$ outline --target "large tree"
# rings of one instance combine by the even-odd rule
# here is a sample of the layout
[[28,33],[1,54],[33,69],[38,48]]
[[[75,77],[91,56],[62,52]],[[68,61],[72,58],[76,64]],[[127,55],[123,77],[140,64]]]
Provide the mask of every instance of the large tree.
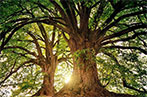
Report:
[[[64,86],[61,90],[53,96],[60,97],[66,96],[69,97],[114,97],[129,96],[131,95],[120,94],[109,92],[106,88],[113,90],[108,86],[112,86],[115,83],[116,87],[123,86],[131,89],[137,92],[142,93],[146,93],[145,85],[144,85],[146,78],[145,63],[140,60],[143,58],[138,58],[147,55],[146,46],[146,41],[147,33],[146,35],[147,21],[146,6],[147,2],[144,0],[27,0],[29,1],[21,0],[11,0],[7,1],[3,0],[5,1],[1,1],[1,31],[0,35],[1,45],[1,50],[5,49],[4,45],[5,46],[9,41],[16,31],[17,31],[24,26],[33,23],[37,23],[43,36],[45,41],[49,38],[46,34],[44,34],[45,31],[41,23],[44,23],[48,25],[52,25],[60,30],[64,39],[65,39],[72,55],[73,65],[73,70],[71,79],[69,83]],[[51,57],[51,53],[49,52],[46,57],[47,59]],[[46,44],[45,48],[47,51],[51,49],[47,47],[50,45]],[[41,54],[38,48],[38,54]],[[108,79],[104,82],[103,81],[104,79]],[[46,93],[43,95],[47,95]],[[129,79],[128,74],[130,77]]]

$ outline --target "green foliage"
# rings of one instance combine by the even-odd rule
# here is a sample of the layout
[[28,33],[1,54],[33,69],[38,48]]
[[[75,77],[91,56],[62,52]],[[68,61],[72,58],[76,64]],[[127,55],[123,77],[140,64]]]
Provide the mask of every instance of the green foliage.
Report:
[[[46,32],[47,42],[51,45],[53,54],[57,57],[57,59],[63,58],[67,58],[69,60],[63,62],[58,65],[56,69],[55,82],[55,87],[58,92],[61,89],[65,83],[64,81],[67,76],[66,75],[70,76],[72,72],[72,61],[71,57],[74,57],[79,67],[85,65],[81,62],[86,62],[93,61],[97,63],[99,78],[102,84],[105,85],[109,83],[106,87],[108,90],[119,93],[123,93],[136,94],[140,97],[145,97],[147,95],[124,87],[122,83],[124,78],[128,85],[132,86],[137,89],[143,90],[142,87],[146,88],[147,81],[147,69],[146,71],[147,56],[138,49],[133,49],[107,48],[107,47],[116,45],[120,46],[129,47],[136,47],[142,49],[146,52],[147,35],[143,34],[139,35],[136,34],[143,33],[146,33],[146,27],[145,29],[141,27],[140,29],[132,28],[132,30],[127,33],[123,32],[119,34],[126,33],[126,34],[109,39],[103,40],[106,37],[110,36],[120,32],[134,26],[141,24],[147,24],[147,14],[139,14],[131,16],[126,17],[117,22],[120,17],[137,12],[146,11],[146,7],[145,4],[147,4],[146,0],[72,0],[66,1],[70,3],[69,9],[60,2],[60,0],[54,0],[64,10],[59,10],[59,8],[55,8],[54,4],[51,3],[50,0],[2,0],[0,3],[0,36],[1,40],[0,41],[0,46],[4,39],[5,41],[14,29],[15,33],[8,43],[7,42],[6,47],[11,46],[17,46],[22,47],[39,56],[36,46],[32,37],[27,33],[30,32],[35,36],[40,47],[44,57],[46,58],[47,50],[47,45],[45,45],[45,40],[38,27],[37,23],[28,24],[22,27],[17,29],[17,27],[24,23],[31,22],[29,21],[37,20],[41,21],[45,19],[44,23],[42,24]],[[43,79],[44,74],[41,70],[41,67],[38,66],[38,64],[23,64],[24,62],[35,58],[34,56],[19,48],[15,48],[11,49],[5,49],[1,52],[0,57],[0,82],[4,80],[10,73],[20,67],[20,69],[9,77],[2,86],[7,86],[11,89],[13,97],[17,96],[24,97],[27,93],[30,97],[30,95],[35,93],[41,87]],[[77,34],[82,38],[92,43],[93,49],[97,43],[100,50],[96,56],[97,47],[95,50],[87,48],[81,50],[77,50],[72,56],[68,46],[71,45],[67,43],[71,37],[73,35],[75,39],[78,38]],[[75,28],[69,26],[73,24],[73,20],[69,25],[63,16],[62,11],[65,12],[71,9],[75,11],[64,14],[68,17],[75,13],[75,18],[77,21],[77,28],[74,34],[72,32]],[[80,28],[81,21],[84,16],[79,16],[80,11],[82,14],[87,13],[91,13],[88,15],[84,15],[89,16],[88,23],[87,33],[83,35],[84,30]],[[105,32],[100,39],[100,43],[98,43],[96,39],[92,39],[95,37],[99,37],[101,31]],[[64,39],[62,31],[71,29],[64,33],[66,33],[67,40]],[[55,39],[52,44],[52,38],[55,32]],[[102,44],[107,42],[111,42],[105,45]],[[89,62],[89,67],[87,67],[87,71],[91,65]],[[130,37],[133,39],[124,40]],[[0,89],[0,93],[1,93],[3,89],[4,88]],[[40,57],[39,59],[40,63],[42,61]],[[114,23],[114,24],[111,28],[110,26]],[[110,27],[107,31],[107,27]],[[135,34],[135,38],[132,38]],[[84,10],[79,10],[85,8]],[[90,7],[91,9],[87,11]],[[87,21],[85,19],[84,23]],[[113,42],[117,40],[120,41]]]
[[132,90],[124,88],[121,84],[122,82],[122,78],[125,78],[128,84],[131,86],[136,87],[134,88],[144,87],[146,83],[145,78],[146,80],[146,73],[147,71],[145,70],[146,66],[145,67],[146,61],[143,61],[146,56],[147,55],[142,55],[142,56],[140,59],[138,53],[132,53],[127,50],[120,50],[116,51],[115,49],[111,49],[106,51],[113,55],[114,55],[117,60],[120,63],[118,64],[114,58],[109,56],[109,53],[108,55],[104,53],[104,54],[102,53],[97,56],[98,70],[99,76],[101,79],[102,84],[105,85],[108,83],[109,83],[106,88],[108,89],[120,93],[118,92],[125,93],[129,93],[137,95],[141,95],[139,96],[144,97],[145,95],[146,94],[141,94]]

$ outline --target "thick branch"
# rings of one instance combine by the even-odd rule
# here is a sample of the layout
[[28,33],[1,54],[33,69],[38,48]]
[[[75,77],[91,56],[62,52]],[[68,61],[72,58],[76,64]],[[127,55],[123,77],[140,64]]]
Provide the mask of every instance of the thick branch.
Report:
[[117,14],[118,13],[121,11],[124,6],[124,3],[123,5],[121,0],[119,1],[115,4],[114,5],[113,0],[109,0],[109,1],[114,9],[113,13],[111,14],[109,18],[107,18],[107,19],[104,24],[104,25],[108,25],[114,18]]
[[145,11],[138,11],[140,12],[136,12],[128,14],[121,16],[113,22],[103,29],[100,33],[100,35],[104,35],[106,32],[108,30],[112,27],[116,25],[119,21],[127,17],[129,17],[141,14],[145,13]]
[[[4,33],[4,37],[0,37],[3,38],[5,38],[5,36],[9,31],[10,33],[7,38],[1,45],[0,48],[0,53],[2,49],[3,50],[4,47],[9,41],[16,31],[23,27],[24,26],[31,23],[38,22],[43,22],[49,24],[48,21],[48,19],[44,19],[40,20],[37,19],[35,20],[36,19],[28,21],[21,23],[19,24],[21,25],[18,25],[12,29],[8,29],[6,32],[2,32]],[[10,31],[11,31],[12,32],[10,32]],[[0,40],[1,40],[1,39],[0,38]]]
[[37,23],[38,26],[45,41],[46,51],[46,57],[49,62],[50,58],[50,54],[52,57],[53,53],[52,50],[52,46],[49,39],[44,27],[41,23]]
[[57,9],[60,13],[65,20],[67,18],[65,13],[64,12],[64,11],[56,1],[52,0],[49,1],[56,7],[54,8],[58,8]]
[[78,27],[77,26],[77,21],[76,17],[75,10],[74,11],[75,6],[74,2],[64,1],[66,0],[60,0],[61,3],[65,10],[65,14],[67,15],[66,21],[69,26],[73,31],[73,32],[77,32]]
[[52,46],[54,43],[56,34],[55,30],[56,32],[56,27],[54,25],[52,36],[52,40],[51,38]]
[[37,51],[40,56],[43,56],[40,46],[35,36],[35,34],[34,36],[31,32],[27,32],[33,39],[36,46]]
[[137,25],[130,27],[119,32],[112,34],[108,36],[105,36],[103,39],[103,41],[109,39],[113,38],[118,37],[125,34],[135,30],[138,29],[142,28],[146,28],[147,26],[147,25],[143,24],[137,24]]
[[12,49],[17,48],[22,50],[28,53],[29,54],[33,55],[33,56],[37,57],[36,53],[34,52],[32,52],[25,48],[20,46],[9,46],[2,48],[5,49]]
[[108,46],[106,47],[102,47],[105,48],[111,48],[109,49],[113,48],[124,49],[133,49],[138,50],[145,54],[147,54],[147,51],[139,47],[130,47],[118,46]]
[[103,45],[107,45],[105,44],[113,43],[121,41],[128,41],[132,39],[134,39],[140,35],[146,35],[147,33],[147,32],[143,32],[139,33],[136,33],[130,37],[119,39],[115,40],[111,40],[105,41],[101,44]]

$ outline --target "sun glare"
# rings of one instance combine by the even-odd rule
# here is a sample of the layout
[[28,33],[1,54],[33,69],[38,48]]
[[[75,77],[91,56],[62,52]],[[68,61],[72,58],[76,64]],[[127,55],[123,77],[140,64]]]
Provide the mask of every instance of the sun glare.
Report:
[[70,80],[70,76],[66,76],[68,77],[65,77],[65,83],[68,83]]

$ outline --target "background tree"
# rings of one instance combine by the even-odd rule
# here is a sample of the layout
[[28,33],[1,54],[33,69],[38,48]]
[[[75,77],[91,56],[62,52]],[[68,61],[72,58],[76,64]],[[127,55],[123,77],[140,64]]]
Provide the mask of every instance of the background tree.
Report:
[[[43,23],[54,26],[62,31],[62,35],[68,44],[70,51],[73,56],[73,71],[71,79],[69,83],[64,86],[55,96],[62,97],[66,95],[72,97],[83,97],[81,96],[92,97],[96,96],[104,97],[108,96],[113,97],[118,96],[120,97],[125,95],[108,92],[104,87],[108,86],[108,90],[114,83],[116,87],[121,87],[123,86],[132,89],[141,93],[146,93],[144,82],[146,74],[145,68],[145,64],[140,57],[147,55],[146,46],[146,26],[147,28],[146,19],[146,6],[147,2],[142,0],[78,0],[73,0],[69,1],[63,0],[35,1],[37,0],[23,1],[24,0],[16,1],[11,0],[7,2],[3,1],[1,5],[2,9],[2,16],[1,25],[2,27],[0,40],[2,41],[1,46],[1,51],[8,42],[16,31],[25,25],[32,23],[37,22],[38,24]],[[14,4],[16,6],[13,10],[6,13],[3,10],[5,5],[9,6],[7,9],[11,8],[10,3]],[[105,78],[108,83],[104,86],[102,85]],[[102,54],[105,58],[98,57]],[[131,77],[127,78],[129,74]],[[112,61],[106,60],[107,58]],[[111,67],[108,71],[108,67]],[[124,96],[130,96],[129,94]],[[100,73],[100,68],[102,70]],[[124,60],[123,62],[120,60]]]
[[[50,26],[39,24],[32,24],[22,29],[18,32],[16,33],[7,46],[3,48],[4,50],[1,57],[5,59],[6,58],[2,64],[1,63],[2,68],[1,69],[2,73],[7,74],[2,76],[0,84],[3,86],[7,86],[2,84],[9,78],[10,79],[16,80],[17,82],[16,86],[22,87],[15,92],[14,91],[13,96],[17,95],[21,92],[24,92],[24,90],[27,90],[26,94],[27,93],[31,93],[33,94],[32,89],[33,91],[35,82],[38,82],[36,76],[40,75],[39,78],[43,80],[42,86],[39,80],[40,84],[35,85],[35,91],[38,85],[41,85],[41,87],[38,92],[33,95],[35,96],[40,96],[44,95],[53,96],[56,90],[55,91],[54,84],[54,80],[55,72],[56,68],[59,63],[59,62],[66,61],[65,58],[65,54],[63,58],[60,50],[64,51],[68,49],[65,48],[67,44],[63,44],[61,41],[64,39],[60,39],[60,35],[58,35],[58,39],[54,32],[58,30],[52,26]],[[22,73],[23,78],[19,76],[19,80],[23,79],[23,83],[18,81],[14,78],[10,78],[12,75],[17,76],[18,74],[13,75],[15,74],[13,73],[20,73],[19,69],[22,68],[24,72]],[[25,75],[25,73],[29,72],[31,71],[31,74],[29,73],[31,76],[24,77],[23,74]],[[61,49],[58,46],[62,45],[61,44],[65,46]],[[40,66],[38,67],[34,66],[36,67],[32,66],[35,65]],[[32,73],[34,73],[37,72],[37,75],[33,74]],[[42,73],[43,77],[43,79],[41,77],[42,77],[40,73]],[[3,69],[6,70],[8,69],[8,71],[3,71]],[[33,69],[35,68],[39,68],[37,70]],[[11,81],[9,81],[5,83],[9,83]],[[34,77],[30,79],[29,77]],[[14,83],[13,80],[11,84]],[[7,66],[8,65],[7,69],[5,66]],[[26,70],[27,68],[28,66],[28,70]],[[33,71],[32,70],[35,70],[35,72]]]

